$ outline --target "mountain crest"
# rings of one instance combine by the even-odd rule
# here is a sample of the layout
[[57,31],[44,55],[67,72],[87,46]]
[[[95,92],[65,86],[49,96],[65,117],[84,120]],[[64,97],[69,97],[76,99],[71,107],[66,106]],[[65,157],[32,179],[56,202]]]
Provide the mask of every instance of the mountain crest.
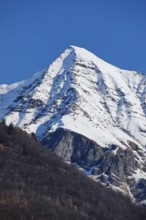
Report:
[[[51,143],[52,149],[71,162],[75,162],[84,169],[88,167],[91,173],[98,179],[102,176],[109,183],[105,175],[111,175],[110,177],[116,176],[124,180],[124,187],[126,192],[130,192],[129,186],[129,182],[139,181],[141,179],[146,179],[145,167],[146,161],[146,86],[146,75],[133,71],[122,70],[107,63],[85,49],[73,46],[69,46],[47,69],[39,72],[28,80],[10,85],[0,85],[0,119],[5,119],[7,124],[13,123],[14,126],[21,127],[29,133],[34,132],[41,141],[50,147],[47,143]],[[60,131],[57,135],[61,138],[55,141],[53,134]],[[113,164],[117,162],[119,170]],[[124,163],[127,168],[121,165],[121,161]],[[66,146],[62,144],[68,139]],[[81,163],[85,157],[87,162]],[[91,165],[97,166],[95,170]],[[110,164],[109,170],[106,164]],[[79,142],[82,147],[77,146]],[[66,133],[62,132],[62,128]],[[78,151],[75,146],[80,150]]]

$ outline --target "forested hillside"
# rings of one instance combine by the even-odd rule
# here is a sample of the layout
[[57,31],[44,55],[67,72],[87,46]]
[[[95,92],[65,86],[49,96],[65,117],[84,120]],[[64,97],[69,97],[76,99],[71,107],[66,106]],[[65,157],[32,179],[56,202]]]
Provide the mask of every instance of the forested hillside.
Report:
[[146,209],[134,206],[127,198],[116,192],[116,193],[109,189],[91,180],[79,171],[63,162],[63,161],[48,150],[41,146],[36,140],[33,134],[29,135],[25,132],[18,128],[14,128],[11,124],[8,128],[3,121],[0,125],[0,220],[29,220],[33,219],[38,220],[91,220],[95,220],[99,219],[106,220],[133,220],[146,219]]

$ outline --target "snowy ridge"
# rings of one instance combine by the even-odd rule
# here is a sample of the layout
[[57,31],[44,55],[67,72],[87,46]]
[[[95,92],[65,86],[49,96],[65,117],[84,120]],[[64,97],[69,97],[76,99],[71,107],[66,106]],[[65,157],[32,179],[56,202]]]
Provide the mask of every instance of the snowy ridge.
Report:
[[[114,144],[119,147],[113,152],[116,154],[118,148],[124,149],[131,148],[130,142],[138,146],[141,155],[134,151],[138,162],[141,167],[144,167],[146,160],[146,75],[132,71],[122,70],[107,63],[85,49],[73,46],[69,46],[60,57],[51,64],[48,69],[41,71],[28,80],[10,85],[0,85],[0,119],[5,118],[7,124],[13,123],[16,126],[18,126],[30,133],[34,132],[40,141],[60,127],[81,134],[95,142],[103,148],[106,148]],[[141,172],[135,171],[135,179],[139,173],[139,178],[146,178],[145,171],[141,170]]]

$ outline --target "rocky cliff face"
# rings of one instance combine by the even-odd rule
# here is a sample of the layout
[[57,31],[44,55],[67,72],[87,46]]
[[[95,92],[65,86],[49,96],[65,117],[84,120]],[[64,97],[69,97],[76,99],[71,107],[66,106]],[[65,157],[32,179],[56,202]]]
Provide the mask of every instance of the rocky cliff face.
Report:
[[88,168],[98,164],[99,163],[99,159],[103,156],[104,152],[104,149],[96,143],[82,135],[79,134],[68,130],[64,130],[63,128],[59,128],[53,133],[49,134],[49,139],[43,138],[42,143],[48,147],[53,151],[59,156],[63,158],[66,162],[76,163],[84,168]]
[[70,46],[63,54],[46,69],[34,75],[31,79],[10,85],[0,85],[0,120],[5,119],[7,124],[13,123],[14,126],[20,127],[30,133],[35,133],[37,138],[45,145],[49,147],[68,162],[75,164],[93,179],[99,180],[104,184],[116,190],[120,190],[129,195],[134,199],[142,204],[146,203],[145,199],[146,161],[146,75],[139,72],[122,70],[107,63],[86,50],[78,47]]
[[84,136],[77,133],[59,128],[55,132],[50,134],[48,137],[43,139],[42,143],[53,151],[59,156],[63,158],[65,161],[75,165],[75,167],[82,169],[84,173],[97,181],[101,181],[103,184],[116,190],[121,190],[125,195],[129,195],[133,201],[142,202],[146,199],[146,180],[142,178],[138,180],[133,177],[137,175],[137,170],[144,175],[145,164],[142,165],[138,162],[137,153],[142,156],[141,151],[134,143],[130,143],[131,147],[124,149],[119,148],[117,145],[111,145],[107,148],[103,148],[95,142],[89,139]]

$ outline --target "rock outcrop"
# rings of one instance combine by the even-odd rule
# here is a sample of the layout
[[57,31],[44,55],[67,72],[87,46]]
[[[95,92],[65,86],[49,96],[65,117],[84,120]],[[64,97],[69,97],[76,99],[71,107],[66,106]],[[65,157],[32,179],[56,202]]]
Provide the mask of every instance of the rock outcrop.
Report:
[[136,171],[141,169],[141,164],[137,161],[137,156],[134,152],[133,147],[135,147],[136,152],[141,151],[135,144],[131,142],[128,148],[122,149],[118,146],[114,145],[108,146],[110,147],[104,149],[99,145],[95,142],[80,134],[60,128],[53,133],[47,136],[42,140],[42,144],[44,145],[53,151],[59,156],[63,158],[65,161],[70,163],[81,169],[88,175],[97,181],[100,181],[107,186],[112,188],[116,187],[122,191],[127,195],[129,195],[134,201],[141,202],[145,200],[146,194],[146,179],[141,179],[137,182],[133,177],[136,173]]

